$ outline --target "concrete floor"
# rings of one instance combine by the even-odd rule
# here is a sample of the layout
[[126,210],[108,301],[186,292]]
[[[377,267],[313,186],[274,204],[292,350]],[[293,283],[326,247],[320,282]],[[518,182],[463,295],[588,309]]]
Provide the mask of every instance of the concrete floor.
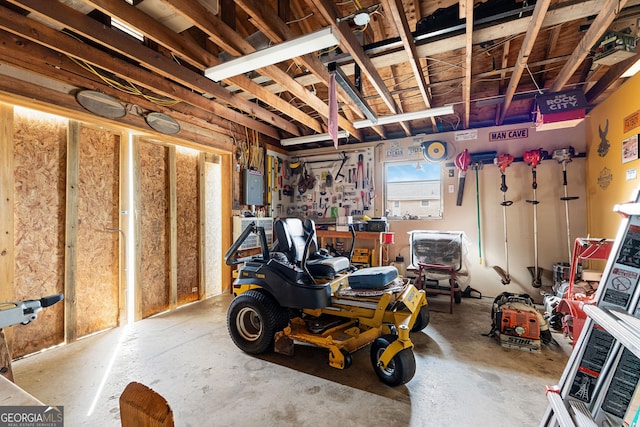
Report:
[[226,309],[231,299],[230,295],[223,295],[67,345],[16,361],[13,366],[16,383],[46,404],[64,405],[66,426],[120,426],[118,398],[130,381],[144,383],[165,397],[172,408],[177,426],[367,426],[372,425],[407,426],[537,426],[547,405],[543,387],[557,383],[571,350],[570,343],[559,334],[553,334],[560,345],[543,348],[538,354],[504,349],[493,339],[481,336],[490,329],[491,299],[465,299],[449,314],[447,297],[430,298],[431,323],[424,331],[412,334],[417,365],[415,378],[404,386],[390,388],[378,380],[370,365],[368,346],[355,354],[352,367],[344,371],[328,367],[326,350],[297,345],[294,357],[270,353],[260,357],[247,355],[235,347],[228,335],[226,324]]

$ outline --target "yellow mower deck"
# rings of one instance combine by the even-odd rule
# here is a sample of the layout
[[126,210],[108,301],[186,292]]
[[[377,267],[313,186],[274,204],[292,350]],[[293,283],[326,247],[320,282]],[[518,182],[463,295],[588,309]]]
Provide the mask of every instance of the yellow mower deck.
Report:
[[[341,275],[331,282],[332,295],[331,306],[323,309],[303,310],[303,314],[319,318],[324,315],[345,319],[341,322],[318,333],[309,332],[307,321],[300,317],[291,318],[290,325],[275,334],[275,352],[293,355],[294,342],[306,343],[329,349],[329,365],[340,370],[350,366],[350,354],[369,344],[382,335],[392,333],[392,325],[399,336],[381,355],[378,364],[384,370],[394,356],[404,349],[412,348],[413,344],[409,337],[409,332],[414,325],[417,315],[421,307],[427,304],[425,292],[416,289],[408,280],[397,279],[392,285],[382,289],[362,290],[353,290],[348,287],[348,275]],[[248,286],[247,290],[256,287]]]

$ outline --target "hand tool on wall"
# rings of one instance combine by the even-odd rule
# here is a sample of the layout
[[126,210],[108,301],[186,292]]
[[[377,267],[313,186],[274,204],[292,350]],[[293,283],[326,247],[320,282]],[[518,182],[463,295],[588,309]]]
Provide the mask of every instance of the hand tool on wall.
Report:
[[[338,183],[342,182],[344,180],[344,176],[341,172],[346,162],[347,162],[349,158],[344,152],[342,153],[343,157],[340,166],[337,173],[334,179],[335,182]],[[349,171],[349,175],[350,177],[350,173]],[[350,183],[350,178],[349,181]]]
[[512,155],[508,154],[500,154],[496,157],[495,162],[499,168],[501,176],[501,183],[500,190],[502,193],[502,202],[500,203],[503,209],[503,226],[505,253],[506,271],[499,266],[494,266],[493,268],[501,278],[502,285],[508,285],[511,281],[509,269],[509,259],[507,225],[507,215],[506,208],[514,203],[514,202],[506,200],[506,193],[508,189],[506,182],[506,168],[510,166],[514,159]]
[[279,182],[278,177],[279,166],[278,164],[279,158],[275,156],[274,155],[271,159],[272,164],[271,165],[271,169],[273,188],[274,193],[278,191],[279,186]]
[[267,204],[269,205],[271,204],[271,200],[273,188],[271,169],[272,169],[273,157],[269,155],[267,157],[267,190]]
[[325,179],[327,188],[331,188],[333,185],[333,177],[330,171],[328,172],[327,173]]
[[538,288],[542,286],[541,280],[542,270],[538,265],[538,249],[537,226],[537,205],[539,202],[537,199],[537,181],[536,168],[541,163],[543,156],[543,152],[541,149],[524,151],[523,159],[532,169],[532,180],[533,200],[526,200],[526,202],[533,205],[533,230],[534,252],[534,267],[527,267],[532,277],[532,285],[534,288]]
[[365,186],[364,184],[363,189],[366,185],[367,189],[370,185],[370,181],[369,166],[369,162],[367,162],[366,173]]
[[566,164],[572,161],[572,158],[575,157],[575,152],[574,148],[570,146],[571,147],[554,150],[552,158],[558,161],[562,165],[563,177],[563,182],[564,196],[559,199],[565,202],[566,231],[567,235],[568,262],[571,263],[572,257],[572,247],[570,227],[569,205],[568,201],[580,198],[576,196],[568,196],[568,192],[567,187],[568,183],[567,178]]
[[355,176],[356,184],[356,190],[358,187],[358,181],[360,180],[362,186],[364,182],[364,176],[363,161],[364,157],[363,154],[359,154],[358,157],[357,167]]
[[458,188],[456,206],[461,206],[463,197],[464,187],[466,175],[466,171],[471,163],[471,156],[469,153],[468,149],[464,149],[461,153],[456,156],[455,160],[455,164],[459,171]]

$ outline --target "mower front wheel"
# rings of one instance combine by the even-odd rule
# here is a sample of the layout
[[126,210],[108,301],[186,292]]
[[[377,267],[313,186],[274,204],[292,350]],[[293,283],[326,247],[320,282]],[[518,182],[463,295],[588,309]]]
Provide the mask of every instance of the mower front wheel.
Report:
[[273,347],[275,333],[285,328],[288,322],[285,310],[277,304],[275,300],[269,295],[256,290],[250,290],[234,298],[229,307],[227,315],[227,324],[230,335],[236,346],[245,352],[252,354],[258,354],[263,353]]
[[381,381],[390,386],[395,387],[406,383],[412,379],[415,373],[416,365],[414,354],[410,348],[403,349],[393,357],[386,368],[382,368],[378,363],[381,356],[387,348],[397,337],[393,335],[385,335],[378,338],[372,343],[370,352],[371,360],[374,370]]
[[423,305],[420,309],[414,324],[410,332],[417,332],[423,330],[429,324],[430,318],[430,313],[427,305]]

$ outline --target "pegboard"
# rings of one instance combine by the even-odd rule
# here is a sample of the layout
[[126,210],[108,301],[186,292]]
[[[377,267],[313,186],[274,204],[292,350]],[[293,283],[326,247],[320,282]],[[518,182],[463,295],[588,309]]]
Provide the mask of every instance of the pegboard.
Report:
[[284,187],[289,186],[290,192],[283,192],[280,188],[271,195],[274,216],[311,218],[317,221],[330,220],[348,216],[360,217],[364,215],[373,216],[373,200],[375,196],[374,175],[374,147],[366,147],[361,149],[337,151],[329,153],[287,158],[283,164],[282,179],[276,183]]

